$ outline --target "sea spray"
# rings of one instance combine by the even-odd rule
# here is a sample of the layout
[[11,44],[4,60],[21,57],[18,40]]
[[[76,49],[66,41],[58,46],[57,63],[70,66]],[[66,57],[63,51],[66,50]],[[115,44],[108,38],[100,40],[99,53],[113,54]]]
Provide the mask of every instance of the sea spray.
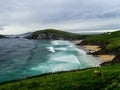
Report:
[[78,49],[76,46],[76,49],[79,53],[81,55],[87,55],[87,52],[81,49]]
[[45,47],[49,50],[48,51],[55,53],[54,47]]
[[66,50],[68,49],[66,48],[60,47],[62,48],[55,48],[55,50],[67,51]]

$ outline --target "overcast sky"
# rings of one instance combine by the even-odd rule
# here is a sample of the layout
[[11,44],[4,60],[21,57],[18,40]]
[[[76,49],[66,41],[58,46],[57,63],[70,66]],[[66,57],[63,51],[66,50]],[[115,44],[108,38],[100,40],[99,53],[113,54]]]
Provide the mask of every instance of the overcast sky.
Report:
[[78,32],[86,32],[90,31],[91,32],[95,30],[98,31],[117,29],[120,29],[120,0],[0,0],[0,33],[3,34],[17,34],[21,33],[34,31],[42,29],[51,28],[53,28],[67,31]]

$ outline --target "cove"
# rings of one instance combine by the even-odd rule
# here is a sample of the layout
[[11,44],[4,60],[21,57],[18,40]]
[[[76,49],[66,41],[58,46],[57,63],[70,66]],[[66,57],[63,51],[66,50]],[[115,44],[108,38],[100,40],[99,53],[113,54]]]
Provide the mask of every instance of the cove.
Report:
[[77,69],[82,69],[86,68],[99,66],[102,62],[96,59],[90,55],[87,55],[85,51],[81,49],[78,49],[75,45],[68,41],[60,40],[30,40],[22,38],[18,39],[11,39],[7,38],[5,39],[0,39],[0,82],[1,82],[18,79],[27,77],[32,76],[48,73],[53,72],[63,71],[67,71]]

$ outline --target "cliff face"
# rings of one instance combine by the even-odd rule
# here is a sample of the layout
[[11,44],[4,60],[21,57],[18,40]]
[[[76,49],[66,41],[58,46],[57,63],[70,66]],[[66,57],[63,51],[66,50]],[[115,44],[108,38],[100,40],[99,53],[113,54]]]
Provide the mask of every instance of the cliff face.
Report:
[[50,29],[46,29],[48,30],[43,30],[34,32],[30,35],[25,38],[32,39],[37,39],[38,40],[45,39],[50,40],[48,39],[58,40],[62,39],[66,40],[70,40],[79,39],[82,37],[78,34],[71,33],[62,31]]
[[37,40],[46,39],[59,39],[59,38],[55,33],[51,33],[48,32],[44,33],[40,33],[36,35],[34,34],[29,35],[27,38],[30,39],[39,39]]

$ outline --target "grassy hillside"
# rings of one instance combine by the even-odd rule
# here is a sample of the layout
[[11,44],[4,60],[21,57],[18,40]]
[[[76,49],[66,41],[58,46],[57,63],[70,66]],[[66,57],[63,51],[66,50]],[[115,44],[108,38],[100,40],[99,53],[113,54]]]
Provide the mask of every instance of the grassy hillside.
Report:
[[[118,65],[104,66],[99,68],[95,68],[84,70],[77,71],[71,72],[66,72],[53,74],[49,74],[44,76],[39,76],[22,80],[14,82],[9,83],[5,83],[1,85],[0,86],[0,90],[119,90],[120,88],[120,64],[116,64]],[[95,70],[99,70],[102,74],[103,77],[95,76],[94,71]]]
[[29,36],[27,37],[30,39],[38,39],[40,37],[42,39],[60,39],[61,38],[70,40],[68,39],[80,39],[81,37],[79,34],[67,32],[59,30],[51,29],[44,29],[46,30],[41,30],[34,32]]
[[111,54],[115,55],[115,58],[110,62],[106,62],[101,65],[111,64],[120,63],[120,30],[118,31],[116,31],[111,33],[107,33],[96,35],[90,35],[86,36],[83,42],[79,44],[82,45],[87,45],[85,44],[94,45],[99,45],[101,48],[101,50],[97,52],[91,54],[97,55],[106,54],[110,54],[111,56]]
[[101,42],[101,44],[104,44],[105,42],[105,49],[109,50],[113,49],[118,48],[120,47],[120,31],[115,31],[117,32],[108,33],[97,35],[91,35],[86,37],[85,41],[90,42]]

